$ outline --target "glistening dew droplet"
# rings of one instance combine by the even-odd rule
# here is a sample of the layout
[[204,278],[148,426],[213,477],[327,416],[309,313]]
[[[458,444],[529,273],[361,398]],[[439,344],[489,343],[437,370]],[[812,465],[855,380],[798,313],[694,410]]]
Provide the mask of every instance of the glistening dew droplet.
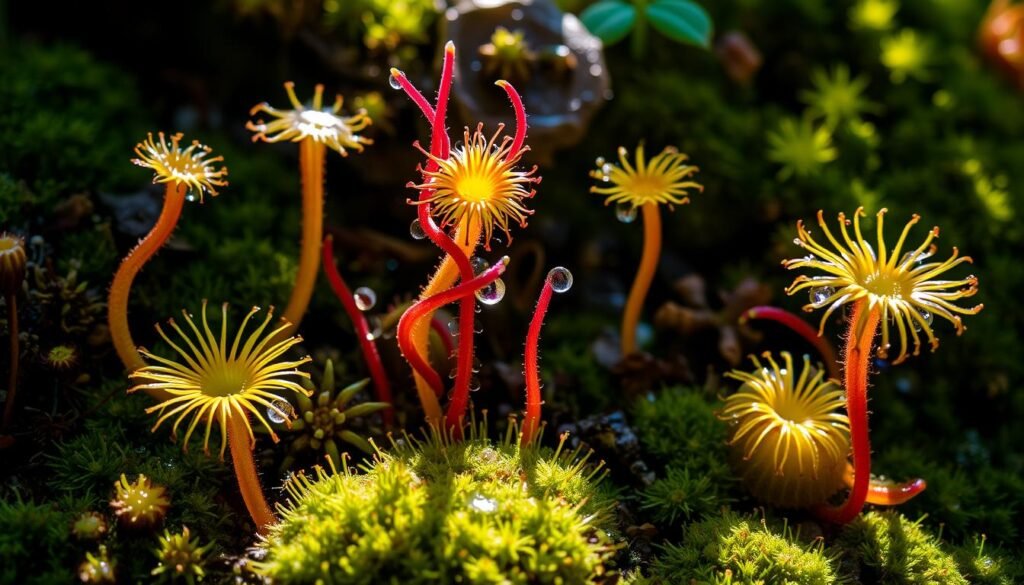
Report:
[[480,512],[489,513],[495,512],[497,509],[497,501],[476,493],[469,503],[469,506],[473,509]]
[[398,76],[393,73],[389,75],[389,84],[391,88],[398,90],[402,88],[402,86],[398,78]]
[[504,296],[506,288],[504,283],[500,278],[477,290],[475,293],[477,300],[486,305],[494,305],[501,301]]
[[421,240],[426,239],[427,235],[419,220],[420,219],[415,219],[411,222],[409,230],[411,237],[416,240]]
[[479,256],[475,256],[471,258],[470,263],[473,270],[474,275],[479,275],[490,267],[490,263],[485,259]]
[[354,300],[357,307],[360,311],[367,311],[373,308],[377,301],[376,293],[368,287],[358,287],[353,295]]
[[835,292],[832,287],[824,286],[820,287],[817,287],[810,289],[809,294],[810,301],[814,304],[821,304],[828,300]]
[[550,285],[552,290],[557,293],[563,293],[567,291],[572,287],[573,281],[573,277],[571,273],[567,268],[559,266],[551,269],[546,277],[547,281]]
[[475,392],[480,390],[481,386],[480,379],[476,375],[472,375],[468,383],[468,388],[470,392]]
[[620,222],[628,224],[633,222],[637,216],[637,211],[636,207],[629,203],[620,203],[616,205],[616,217]]
[[372,341],[381,337],[383,330],[382,320],[380,316],[373,315],[367,319],[368,329],[366,336],[367,340]]
[[455,336],[459,335],[459,325],[457,320],[453,318],[448,321],[447,326],[450,335]]
[[[919,308],[917,310],[925,324],[929,327],[931,326],[934,319],[933,313]],[[914,329],[917,331],[921,331],[923,328],[920,322],[915,319],[914,318],[913,323]]]
[[281,424],[294,417],[294,409],[290,403],[282,399],[275,399],[272,403],[272,407],[267,407],[267,418],[272,422],[276,424]]

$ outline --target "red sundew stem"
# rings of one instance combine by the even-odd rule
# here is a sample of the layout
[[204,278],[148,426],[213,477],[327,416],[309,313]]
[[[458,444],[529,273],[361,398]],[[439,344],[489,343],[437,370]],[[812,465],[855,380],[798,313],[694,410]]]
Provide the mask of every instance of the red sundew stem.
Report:
[[525,446],[535,438],[539,424],[542,402],[541,398],[540,377],[538,362],[538,351],[539,339],[544,320],[553,292],[550,280],[546,279],[538,299],[536,307],[529,326],[525,347],[524,363],[526,386],[526,404],[521,436],[521,444]]
[[817,350],[824,361],[830,377],[837,380],[841,379],[838,360],[833,346],[810,325],[798,316],[778,307],[766,306],[756,306],[746,311],[740,318],[740,324],[752,319],[763,319],[777,322],[787,327],[805,340]]
[[495,83],[505,90],[512,104],[516,118],[516,128],[513,143],[508,156],[511,158],[517,155],[523,147],[525,141],[527,128],[526,113],[521,97],[511,84],[504,80],[500,80]]
[[[846,397],[852,444],[854,475],[852,487],[845,503],[838,507],[822,506],[816,509],[816,514],[824,520],[839,524],[846,524],[858,516],[866,501],[870,483],[871,462],[870,443],[868,431],[867,384],[873,339],[879,325],[880,315],[877,309],[869,309],[864,300],[856,301],[850,316],[844,369]],[[868,311],[860,332],[855,329],[863,311]]]
[[404,73],[396,68],[391,68],[391,77],[396,80],[407,95],[419,108],[428,121],[432,123],[435,115],[434,108],[429,103],[419,90],[414,87],[408,80]]
[[[414,325],[422,318],[435,311],[442,306],[474,295],[475,291],[495,281],[505,270],[507,263],[507,258],[491,267],[478,276],[454,287],[421,300],[412,305],[403,315],[399,322],[397,338],[402,352],[421,376],[427,379],[427,374],[423,369],[422,360],[413,360],[412,356],[419,357],[414,348],[411,332]],[[451,406],[460,398],[456,392],[450,404],[449,413],[454,412],[461,415],[465,410],[465,403],[453,410]],[[457,427],[459,420],[448,422],[449,427]],[[460,349],[459,354],[460,363],[465,357]],[[427,369],[435,375],[437,374],[426,364]]]
[[[369,325],[363,312],[356,305],[353,294],[341,275],[335,264],[333,253],[333,237],[329,235],[323,240],[322,251],[322,260],[326,276],[333,291],[338,298],[352,322],[365,361],[373,381],[377,400],[392,405],[390,383],[380,357],[375,341],[371,339]],[[393,424],[393,407],[389,406],[382,414],[386,426],[390,428]]]
[[[866,503],[883,506],[894,506],[903,504],[918,495],[926,489],[928,483],[923,479],[918,478],[903,483],[883,482],[874,480],[870,482],[866,497]],[[844,480],[848,487],[852,487],[854,480],[854,474],[852,465],[847,465]]]
[[432,126],[431,152],[440,159],[447,159],[450,153],[450,144],[446,124],[446,114],[449,96],[452,83],[454,69],[455,47],[453,41],[449,41],[445,44],[441,78],[439,85],[437,101]]
[[443,323],[439,318],[435,316],[431,320],[430,326],[440,338],[447,355],[451,356],[456,350],[452,336],[448,328],[447,324]]

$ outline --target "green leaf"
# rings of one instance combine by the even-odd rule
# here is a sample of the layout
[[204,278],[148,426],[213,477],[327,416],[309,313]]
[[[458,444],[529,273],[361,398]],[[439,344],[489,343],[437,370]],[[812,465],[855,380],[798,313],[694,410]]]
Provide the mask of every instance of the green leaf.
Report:
[[580,15],[580,19],[589,31],[601,39],[605,45],[611,45],[623,39],[633,27],[636,17],[636,11],[634,7],[620,0],[602,0],[585,9]]
[[696,45],[706,48],[710,47],[710,42],[712,27],[711,19],[707,13],[699,4],[686,0],[658,0],[647,7],[646,14],[654,28],[669,38],[679,42]]

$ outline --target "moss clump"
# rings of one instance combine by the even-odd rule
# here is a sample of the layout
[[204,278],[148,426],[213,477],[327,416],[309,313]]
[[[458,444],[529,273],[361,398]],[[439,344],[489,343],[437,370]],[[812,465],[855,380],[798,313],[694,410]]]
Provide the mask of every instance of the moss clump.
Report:
[[0,501],[0,525],[4,527],[0,534],[0,583],[68,583],[73,581],[72,565],[66,553],[71,550],[69,525],[70,517],[58,510],[56,506],[22,501],[20,497],[16,496],[10,499]]
[[721,494],[717,483],[711,477],[692,472],[688,469],[680,469],[669,467],[665,477],[657,480],[643,491],[641,508],[649,513],[654,521],[667,525],[673,525],[680,520],[699,519],[718,511],[729,499]]
[[993,551],[993,547],[989,546],[987,552],[985,547],[986,537],[982,535],[963,545],[953,549],[953,555],[962,574],[974,585],[1010,585],[1016,583],[1024,582],[1024,560],[1009,557],[997,550]]
[[520,449],[511,432],[502,443],[491,443],[482,432],[466,441],[454,443],[435,436],[427,440],[399,439],[390,452],[380,452],[361,474],[346,468],[332,475],[317,467],[315,477],[295,476],[285,486],[290,495],[281,522],[273,527],[264,547],[266,556],[256,569],[277,583],[588,583],[607,572],[606,564],[613,548],[608,530],[610,495],[597,486],[599,471],[586,468],[586,457],[532,447]]
[[685,529],[682,543],[663,547],[661,556],[654,562],[648,582],[655,584],[683,583],[710,584],[757,583],[795,585],[825,585],[839,582],[833,559],[824,553],[822,543],[804,545],[795,541],[789,529],[777,530],[770,528],[765,521],[747,518],[729,512],[722,516],[690,525]]
[[970,583],[960,571],[953,557],[942,549],[937,538],[921,527],[919,522],[910,521],[900,514],[893,512],[872,512],[862,515],[849,524],[840,535],[835,544],[842,549],[845,568],[861,583],[877,583],[885,585],[919,585],[934,584],[953,585]]

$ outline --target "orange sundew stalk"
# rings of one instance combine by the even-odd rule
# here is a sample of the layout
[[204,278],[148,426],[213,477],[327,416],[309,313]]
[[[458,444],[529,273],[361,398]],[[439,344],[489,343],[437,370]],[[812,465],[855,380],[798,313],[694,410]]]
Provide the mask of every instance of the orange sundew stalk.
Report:
[[227,420],[227,426],[224,430],[228,435],[232,461],[234,470],[245,505],[257,527],[259,534],[264,535],[272,524],[276,523],[277,520],[264,496],[256,470],[255,462],[252,453],[254,445],[247,423],[240,414],[231,414],[226,416]]
[[[864,299],[854,303],[849,323],[844,370],[847,410],[850,426],[854,473],[853,483],[847,501],[839,507],[821,506],[816,511],[820,518],[843,525],[854,519],[862,510],[866,500],[870,485],[871,459],[868,429],[867,384],[873,341],[880,322],[880,314],[877,308],[868,308]],[[866,311],[867,315],[862,320],[862,314]]]
[[623,315],[621,330],[621,354],[626,356],[637,351],[636,332],[645,299],[657,268],[660,255],[662,235],[660,214],[658,204],[653,202],[649,202],[641,205],[644,225],[644,245],[640,265],[629,294]]
[[[185,183],[167,183],[162,211],[154,227],[139,243],[122,262],[111,285],[108,301],[108,323],[113,344],[118,355],[128,371],[133,372],[146,364],[137,350],[129,329],[128,316],[128,299],[133,281],[142,268],[165,243],[173,232],[179,220],[188,189]],[[165,398],[162,392],[146,390],[150,395],[159,398]]]
[[300,161],[302,188],[302,230],[299,266],[294,288],[282,317],[292,325],[280,334],[279,338],[293,336],[306,312],[312,296],[320,265],[320,257],[323,234],[324,192],[324,162],[326,149],[324,143],[309,139],[300,141]]
[[2,422],[0,430],[8,428],[12,420],[16,395],[19,361],[20,357],[16,295],[12,294],[7,296],[6,303],[8,307],[8,319],[10,354],[10,367],[8,391],[5,400]]

